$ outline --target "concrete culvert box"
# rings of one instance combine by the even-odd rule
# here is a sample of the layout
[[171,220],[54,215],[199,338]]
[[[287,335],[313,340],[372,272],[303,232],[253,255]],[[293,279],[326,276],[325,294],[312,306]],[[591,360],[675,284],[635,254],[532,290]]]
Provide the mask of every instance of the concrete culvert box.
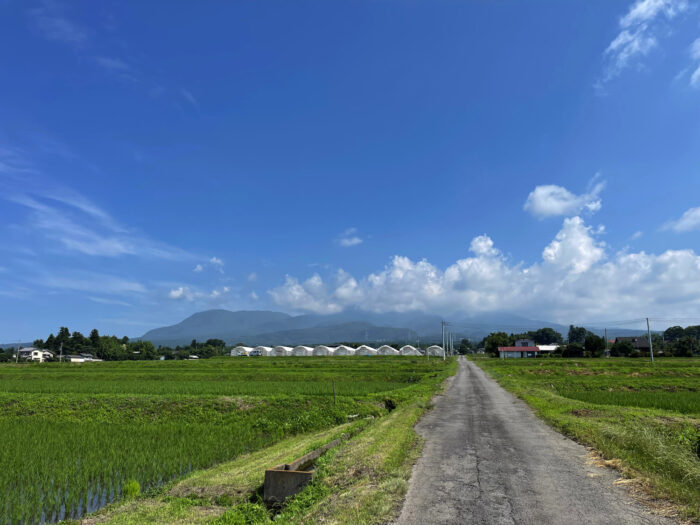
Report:
[[263,498],[265,503],[270,506],[277,506],[282,504],[287,498],[300,492],[307,484],[311,482],[315,474],[315,463],[320,456],[329,449],[339,445],[342,440],[337,439],[289,463],[276,466],[265,471],[264,489]]

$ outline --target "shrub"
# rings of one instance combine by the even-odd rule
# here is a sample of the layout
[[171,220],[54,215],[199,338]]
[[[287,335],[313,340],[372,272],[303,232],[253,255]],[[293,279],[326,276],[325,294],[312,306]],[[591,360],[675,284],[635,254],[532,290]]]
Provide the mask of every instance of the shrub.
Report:
[[124,485],[122,489],[122,494],[123,498],[127,499],[131,499],[136,497],[140,494],[141,490],[140,485],[138,481],[132,479],[132,480],[127,481]]

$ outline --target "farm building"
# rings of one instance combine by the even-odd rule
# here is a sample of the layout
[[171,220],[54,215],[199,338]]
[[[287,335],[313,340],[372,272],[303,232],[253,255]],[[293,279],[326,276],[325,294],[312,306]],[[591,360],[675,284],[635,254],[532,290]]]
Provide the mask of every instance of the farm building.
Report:
[[432,345],[426,349],[426,353],[430,356],[437,356],[442,357],[444,356],[444,352],[443,348],[437,345]]
[[616,337],[614,342],[627,342],[631,343],[633,347],[637,350],[641,352],[650,352],[649,341],[647,336],[635,336],[633,337]]
[[253,349],[253,348],[245,346],[236,346],[236,347],[232,349],[230,353],[231,357],[244,356],[248,356]]
[[19,350],[19,359],[29,360],[36,362],[43,362],[54,358],[54,354],[50,351],[33,347],[27,347]]
[[530,339],[519,339],[514,342],[514,346],[517,347],[535,347],[536,345],[534,340]]
[[377,354],[380,355],[399,355],[399,351],[394,348],[388,345],[383,345],[377,349]]
[[336,356],[343,356],[354,355],[355,353],[355,349],[345,345],[340,345],[335,349],[334,354]]
[[288,356],[292,355],[292,347],[284,346],[275,346],[272,350],[272,351],[271,355],[280,357],[284,356]]
[[355,354],[355,355],[368,356],[377,355],[377,350],[373,348],[366,345],[362,345],[356,349]]
[[558,343],[553,345],[538,345],[537,347],[541,353],[550,353],[556,351],[559,347]]
[[540,351],[537,346],[513,346],[511,347],[498,347],[499,356],[503,359],[508,358],[519,358],[536,357]]
[[264,346],[257,346],[254,348],[254,352],[259,352],[255,354],[257,355],[262,356],[268,356],[272,355],[272,347]]
[[416,348],[410,345],[405,345],[399,350],[400,354],[404,356],[420,356],[421,354]]
[[300,345],[293,348],[292,353],[293,356],[309,356],[313,355],[313,350],[312,348],[307,346]]
[[329,356],[334,355],[335,349],[336,348],[326,346],[324,345],[318,345],[313,349],[312,354],[314,356]]

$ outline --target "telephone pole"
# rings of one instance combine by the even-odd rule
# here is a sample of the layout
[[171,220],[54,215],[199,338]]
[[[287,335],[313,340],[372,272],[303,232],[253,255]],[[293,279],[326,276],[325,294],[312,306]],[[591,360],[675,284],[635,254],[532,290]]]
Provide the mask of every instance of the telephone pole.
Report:
[[605,348],[605,357],[608,357],[608,343],[607,332],[607,328],[604,329]]
[[648,339],[650,350],[650,355],[651,361],[653,364],[654,360],[653,348],[650,330],[649,318],[647,316],[646,321],[647,325]]

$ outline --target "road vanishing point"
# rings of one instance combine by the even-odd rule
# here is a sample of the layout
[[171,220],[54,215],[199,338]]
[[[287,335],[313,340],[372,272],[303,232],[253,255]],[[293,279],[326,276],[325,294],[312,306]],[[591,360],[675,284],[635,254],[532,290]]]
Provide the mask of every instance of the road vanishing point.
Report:
[[460,356],[458,373],[451,381],[444,395],[438,396],[434,408],[424,416],[415,429],[425,440],[423,454],[414,467],[407,496],[397,525],[455,524],[522,525],[660,525],[678,523],[672,519],[655,515],[630,497],[626,489],[613,483],[619,477],[613,470],[589,464],[586,448],[553,430],[535,416],[527,405],[503,389],[476,365]]

